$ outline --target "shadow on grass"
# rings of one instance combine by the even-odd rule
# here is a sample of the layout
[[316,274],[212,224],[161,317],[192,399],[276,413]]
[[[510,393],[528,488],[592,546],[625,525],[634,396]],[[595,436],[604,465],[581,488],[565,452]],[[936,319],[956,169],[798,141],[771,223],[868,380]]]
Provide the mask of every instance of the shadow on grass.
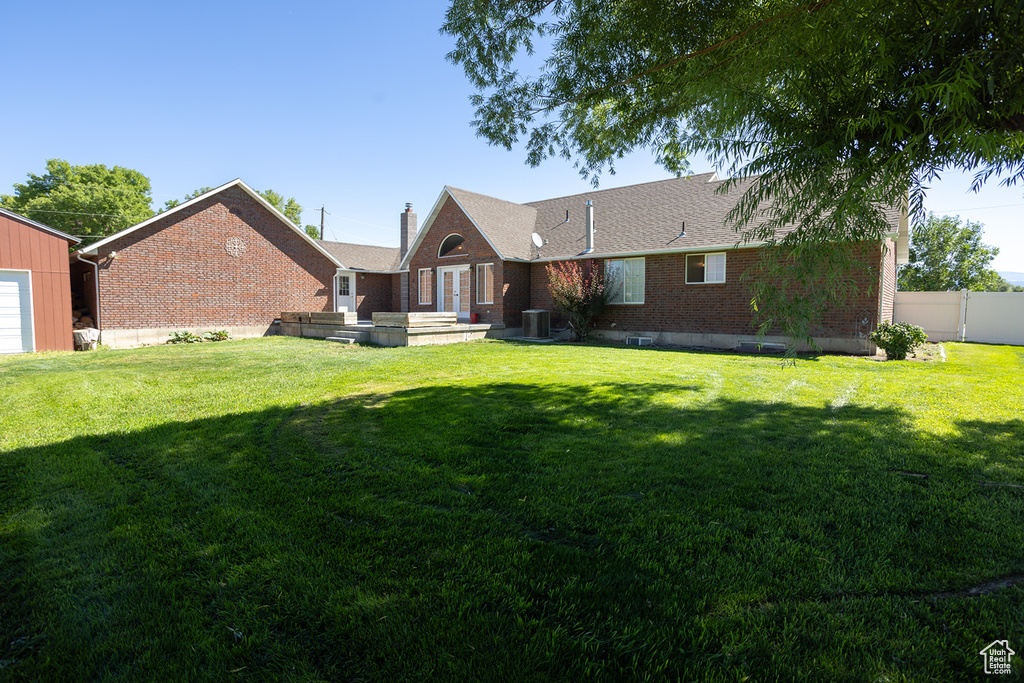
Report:
[[915,432],[900,411],[851,405],[838,408],[723,400],[704,402],[696,386],[614,383],[588,387],[506,384],[432,387],[179,423],[137,432],[93,436],[5,454],[0,475],[0,671],[15,678],[152,678],[173,670],[183,677],[222,679],[234,671],[255,678],[554,678],[671,676],[733,679],[738,673],[769,671],[780,678],[863,678],[867,672],[926,671],[940,678],[968,671],[974,661],[944,652],[970,652],[977,623],[1010,629],[1022,596],[976,608],[952,606],[952,630],[928,623],[914,639],[874,601],[948,591],[1022,570],[1024,496],[1018,488],[979,486],[984,481],[1024,482],[1024,421],[966,423],[956,437],[939,439]]

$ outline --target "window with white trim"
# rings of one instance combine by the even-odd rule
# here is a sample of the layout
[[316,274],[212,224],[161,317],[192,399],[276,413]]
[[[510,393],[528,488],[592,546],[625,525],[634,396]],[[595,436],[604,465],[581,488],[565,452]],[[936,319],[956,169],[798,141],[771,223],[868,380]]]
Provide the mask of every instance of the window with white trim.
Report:
[[418,270],[419,296],[419,305],[428,305],[433,302],[432,291],[432,268],[423,268]]
[[438,257],[442,257],[447,258],[466,255],[465,244],[465,239],[456,232],[447,236],[442,242],[439,248]]
[[726,278],[726,253],[708,253],[706,254],[687,254],[686,259],[686,284],[714,283],[724,283]]
[[477,285],[476,302],[479,304],[493,304],[493,299],[494,284],[493,275],[493,263],[477,264]]
[[642,256],[638,258],[616,259],[606,261],[605,270],[606,291],[608,292],[608,303],[617,304],[643,304],[645,299],[645,260]]

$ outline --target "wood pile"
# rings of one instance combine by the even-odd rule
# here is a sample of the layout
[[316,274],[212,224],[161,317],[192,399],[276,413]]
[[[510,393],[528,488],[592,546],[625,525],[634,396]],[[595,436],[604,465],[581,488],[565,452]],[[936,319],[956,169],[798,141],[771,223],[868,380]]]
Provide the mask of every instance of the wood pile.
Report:
[[78,330],[91,328],[95,327],[95,322],[84,300],[75,297],[72,302],[72,324],[73,330]]

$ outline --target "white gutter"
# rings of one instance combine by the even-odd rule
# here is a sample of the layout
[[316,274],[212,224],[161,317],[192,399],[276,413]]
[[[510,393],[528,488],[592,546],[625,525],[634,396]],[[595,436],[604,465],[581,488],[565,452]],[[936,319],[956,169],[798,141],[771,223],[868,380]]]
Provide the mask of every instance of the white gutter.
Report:
[[92,266],[94,270],[94,279],[96,307],[96,311],[93,312],[95,316],[95,323],[96,329],[100,329],[100,296],[99,287],[98,264],[95,262],[83,259],[81,253],[77,252],[75,254],[77,259]]

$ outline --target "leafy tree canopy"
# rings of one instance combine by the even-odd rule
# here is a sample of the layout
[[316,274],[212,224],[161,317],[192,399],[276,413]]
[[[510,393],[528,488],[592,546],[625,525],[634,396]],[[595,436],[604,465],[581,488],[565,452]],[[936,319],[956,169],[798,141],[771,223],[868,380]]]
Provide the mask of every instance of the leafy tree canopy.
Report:
[[274,206],[297,226],[301,226],[301,217],[302,207],[293,197],[285,200],[283,196],[270,189],[259,192],[262,197]]
[[[1024,180],[1024,5],[1013,0],[966,3],[961,0],[761,0],[696,0],[688,3],[651,0],[452,0],[442,30],[456,39],[448,60],[461,66],[477,91],[475,128],[488,142],[508,148],[525,140],[528,164],[535,165],[551,155],[574,159],[584,177],[614,171],[615,161],[636,148],[650,148],[667,170],[683,173],[691,156],[701,154],[734,177],[761,176],[738,200],[730,218],[748,241],[787,242],[786,263],[766,264],[753,300],[769,303],[786,289],[766,284],[785,269],[806,285],[829,276],[828,268],[848,266],[836,242],[880,239],[889,229],[883,209],[907,201],[918,222],[924,219],[923,198],[927,184],[946,168],[977,170],[976,186],[998,173],[1007,184]],[[826,301],[792,301],[788,316],[821,309]],[[804,287],[828,298],[830,288]]]
[[925,222],[915,227],[912,232],[909,252],[910,262],[901,268],[898,277],[898,288],[903,291],[953,291],[963,289],[975,291],[996,291],[1002,285],[1010,285],[989,266],[992,260],[999,253],[999,249],[982,243],[983,224],[963,220],[958,216],[938,216],[931,214]]
[[[294,198],[284,199],[284,197],[272,189],[257,193],[280,211],[297,226],[301,226],[301,217],[302,207]],[[170,209],[182,203],[202,195],[214,189],[207,186],[198,189],[188,194],[181,200],[174,199],[167,201],[161,211]],[[303,229],[310,237],[319,238],[319,228],[312,225],[306,225]]]
[[140,172],[119,166],[108,168],[102,164],[74,165],[60,159],[51,159],[46,162],[46,172],[40,176],[29,172],[27,183],[14,185],[14,195],[0,195],[0,203],[3,207],[72,235],[82,237],[85,244],[133,225],[152,216],[150,180]]
[[192,199],[196,198],[214,189],[208,186],[204,186],[188,194],[181,200],[174,199],[166,201],[160,212],[166,211]]

